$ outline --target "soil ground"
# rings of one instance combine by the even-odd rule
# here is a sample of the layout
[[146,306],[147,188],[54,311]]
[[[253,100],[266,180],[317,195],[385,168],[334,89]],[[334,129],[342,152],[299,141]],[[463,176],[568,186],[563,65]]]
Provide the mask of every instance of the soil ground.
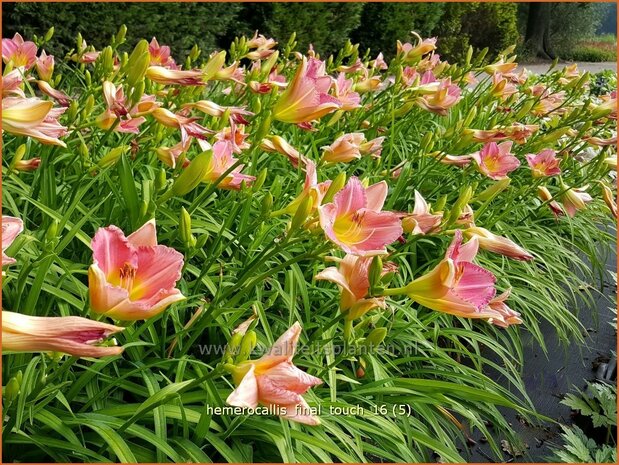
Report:
[[[610,276],[606,276],[604,285],[593,283],[598,292],[592,291],[597,295],[595,304],[597,308],[590,308],[581,304],[578,315],[585,329],[585,344],[560,342],[551,325],[541,325],[541,330],[546,337],[547,355],[530,334],[523,333],[524,379],[526,390],[539,413],[559,423],[554,423],[529,424],[512,411],[505,410],[505,416],[525,444],[523,454],[514,457],[505,452],[503,461],[516,463],[529,462],[547,462],[551,452],[550,447],[562,445],[560,424],[571,425],[574,421],[569,407],[559,403],[565,394],[574,391],[574,387],[585,389],[587,380],[595,380],[597,362],[607,361],[612,351],[617,351],[617,331],[610,325],[615,316],[610,309],[614,302],[617,290]],[[477,443],[469,448],[469,462],[495,462],[496,458],[482,438],[474,437]],[[612,253],[607,256],[607,271],[617,271],[616,247]],[[465,458],[467,451],[462,451]]]

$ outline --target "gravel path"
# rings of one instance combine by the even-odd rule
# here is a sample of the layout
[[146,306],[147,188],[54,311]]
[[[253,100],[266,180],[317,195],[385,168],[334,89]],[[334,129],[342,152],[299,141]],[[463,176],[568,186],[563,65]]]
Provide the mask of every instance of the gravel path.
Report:
[[[588,71],[592,73],[595,73],[606,70],[617,70],[617,62],[577,62],[579,71]],[[521,63],[518,69],[525,68],[530,71],[539,74],[546,72],[550,66],[551,62],[539,63],[531,64]],[[572,62],[560,62],[556,67],[560,69],[565,66],[574,63]]]

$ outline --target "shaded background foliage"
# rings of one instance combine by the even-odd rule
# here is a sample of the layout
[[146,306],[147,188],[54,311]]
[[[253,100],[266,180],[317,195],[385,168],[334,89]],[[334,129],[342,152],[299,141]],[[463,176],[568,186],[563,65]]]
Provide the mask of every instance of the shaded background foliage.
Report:
[[[324,56],[340,48],[349,38],[363,50],[370,48],[374,54],[381,50],[388,59],[395,53],[395,39],[409,40],[411,29],[424,36],[439,36],[441,55],[451,61],[462,59],[470,44],[477,50],[489,47],[489,59],[511,44],[521,44],[521,52],[527,53],[528,48],[523,46],[530,7],[527,3],[244,3],[24,3],[3,2],[3,27],[5,37],[17,31],[29,37],[43,34],[53,25],[57,30],[48,48],[51,53],[62,55],[75,46],[75,35],[79,32],[96,47],[102,47],[124,22],[129,28],[129,46],[139,38],[156,35],[160,43],[171,45],[174,56],[181,57],[195,44],[208,51],[218,48],[227,48],[234,37],[257,30],[284,43],[296,31],[301,50],[311,44]],[[600,32],[616,32],[616,3],[552,3],[549,33],[551,45],[559,56],[571,59],[578,40]]]

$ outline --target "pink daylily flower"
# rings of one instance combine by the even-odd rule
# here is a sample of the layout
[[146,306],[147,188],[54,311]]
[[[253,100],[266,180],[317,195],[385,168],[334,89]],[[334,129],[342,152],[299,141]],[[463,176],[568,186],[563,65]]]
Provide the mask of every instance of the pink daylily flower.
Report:
[[423,39],[419,38],[418,43],[414,46],[409,43],[402,44],[398,39],[397,44],[397,52],[402,55],[402,60],[405,62],[413,62],[422,57],[422,56],[435,50],[437,39],[435,38],[431,38]]
[[183,108],[194,108],[204,113],[214,117],[221,118],[227,112],[229,113],[231,118],[237,123],[244,124],[248,124],[248,120],[245,120],[244,116],[252,116],[255,114],[242,107],[226,106],[222,106],[207,100],[201,100],[196,102],[185,104]]
[[479,243],[475,236],[463,246],[462,241],[462,232],[456,229],[454,238],[446,253],[445,258],[430,272],[414,280],[402,289],[412,300],[433,310],[468,318],[490,318],[484,311],[495,296],[496,292],[494,285],[497,279],[491,272],[473,263],[478,251]]
[[[341,291],[340,302],[340,311],[346,314],[347,319],[352,320],[361,317],[374,308],[386,308],[385,297],[367,297],[370,289],[369,270],[373,257],[361,257],[348,254],[342,259],[335,259],[338,263],[338,267],[328,267],[316,275],[314,279],[330,281],[337,284]],[[384,274],[392,270],[391,265],[385,264],[381,273]]]
[[222,129],[222,130],[215,134],[215,138],[219,141],[228,141],[234,153],[239,154],[244,150],[250,148],[250,144],[244,140],[250,135],[245,133],[245,125],[237,125],[231,118],[231,125]]
[[499,127],[488,130],[466,129],[464,134],[470,134],[475,141],[487,143],[488,142],[497,142],[509,139],[519,144],[524,144],[531,135],[539,129],[539,125],[526,125],[519,123],[515,123],[510,126],[504,127]]
[[439,81],[438,90],[427,95],[423,95],[417,98],[416,101],[417,105],[426,110],[443,116],[447,115],[449,109],[459,102],[461,95],[461,89],[456,85],[452,84],[450,77]]
[[382,210],[387,194],[388,188],[386,182],[382,181],[367,188],[355,177],[351,177],[346,186],[334,196],[333,202],[322,205],[319,209],[320,224],[328,239],[339,246],[347,253],[362,256],[368,256],[386,253],[385,246],[392,243],[402,235],[403,229],[398,215],[392,212]]
[[574,217],[578,210],[586,209],[586,204],[594,200],[586,191],[587,186],[580,188],[569,187],[562,184],[562,189],[566,189],[562,196],[562,202],[566,212],[570,217]]
[[508,290],[492,299],[483,311],[484,314],[488,315],[488,322],[497,326],[504,328],[514,324],[521,324],[522,320],[519,313],[511,309],[505,302],[508,298],[511,292],[511,289]]
[[23,80],[23,73],[25,72],[24,67],[13,69],[13,70],[2,77],[2,97],[16,97],[25,98],[24,92],[22,88]]
[[[176,169],[177,162],[181,155],[187,152],[191,144],[192,139],[188,139],[185,143],[180,142],[171,147],[161,147],[156,150],[158,159],[173,169]],[[183,162],[183,167],[189,166],[190,162],[186,157]]]
[[484,228],[473,226],[463,231],[464,236],[470,239],[477,238],[480,248],[518,260],[525,261],[531,260],[535,257],[524,249],[506,237],[496,235]]
[[16,262],[15,258],[10,257],[5,254],[5,250],[11,245],[16,238],[23,230],[23,223],[21,219],[6,215],[2,215],[2,258],[1,265],[3,266],[12,264]]
[[171,69],[161,66],[150,66],[144,75],[150,80],[156,83],[166,85],[197,86],[204,85],[203,74],[202,70],[179,70]]
[[305,179],[302,191],[284,210],[286,213],[295,214],[303,201],[308,197],[311,199],[311,204],[309,208],[308,217],[311,217],[322,204],[324,197],[332,184],[331,180],[324,181],[319,183],[315,162],[310,159],[304,159]]
[[296,170],[300,162],[301,163],[305,163],[307,159],[296,149],[289,144],[286,140],[279,136],[268,136],[261,141],[260,148],[268,152],[276,152],[286,156]]
[[106,338],[125,329],[113,325],[74,316],[60,317],[47,317],[31,316],[2,310],[2,351],[29,352],[59,352],[78,357],[100,357],[117,355],[123,352],[123,348],[114,346],[94,346]]
[[402,219],[402,224],[404,233],[409,233],[423,235],[436,232],[439,228],[443,218],[443,212],[433,213],[430,212],[430,208],[423,196],[415,189],[415,201],[414,208],[412,213],[401,213]]
[[11,63],[14,67],[24,67],[27,71],[34,65],[36,61],[37,47],[35,43],[31,41],[25,41],[19,33],[15,33],[12,39],[4,38],[2,40],[2,57],[5,64]]
[[560,204],[555,200],[550,192],[547,187],[543,186],[538,186],[538,195],[540,199],[544,202],[548,202],[548,205],[552,212],[556,219],[559,216],[565,214]]
[[494,73],[492,77],[492,84],[490,90],[491,95],[502,100],[505,100],[518,92],[517,87],[505,76],[500,73]]
[[58,138],[67,134],[67,128],[63,126],[58,122],[58,118],[67,108],[53,108],[53,103],[35,98],[28,98],[8,97],[2,99],[2,129],[11,134],[31,137],[37,140],[43,144],[55,145],[66,147],[66,144]]
[[154,36],[149,44],[150,64],[152,66],[160,66],[171,69],[179,69],[174,60],[171,56],[171,51],[170,47],[166,45],[160,46],[156,38]]
[[46,95],[54,99],[60,106],[64,107],[68,107],[70,104],[72,99],[67,95],[61,91],[55,89],[47,82],[42,80],[38,80],[37,83],[39,90]]
[[561,169],[559,168],[560,160],[556,158],[556,152],[551,149],[545,149],[536,154],[527,154],[525,157],[532,171],[532,174],[535,178],[559,175],[561,173]]
[[304,56],[294,77],[280,97],[273,108],[273,116],[276,120],[294,124],[307,122],[318,119],[325,115],[341,108],[342,104],[337,98],[328,94],[332,84],[332,77],[325,75],[325,63],[311,57],[309,62]]
[[190,137],[194,137],[198,139],[206,139],[206,134],[214,132],[197,123],[198,118],[190,118],[180,114],[176,114],[165,108],[155,108],[151,113],[154,118],[161,124],[167,127],[180,129],[181,133],[181,141],[185,144]]
[[132,321],[151,318],[164,311],[168,306],[186,298],[175,286],[181,276],[181,270],[184,264],[183,255],[169,247],[157,244],[155,220],[151,220],[127,237],[118,227],[112,225],[98,230],[92,240],[93,262],[88,271],[89,281],[90,303],[93,311],[115,319]]
[[520,162],[517,157],[511,154],[511,149],[513,144],[510,140],[497,145],[494,141],[484,145],[481,151],[470,154],[477,164],[479,171],[494,180],[498,180],[506,178],[508,174],[516,169],[520,166]]
[[379,70],[387,70],[388,66],[384,59],[382,52],[380,52],[375,59],[370,62],[370,64],[374,69]]
[[233,377],[237,387],[226,399],[226,404],[246,408],[255,408],[260,404],[267,406],[277,406],[282,418],[309,425],[316,425],[321,424],[319,418],[311,414],[308,404],[302,396],[312,387],[321,384],[322,380],[308,374],[296,367],[292,361],[302,328],[297,321],[293,326],[286,331],[273,345],[268,353],[259,359],[245,361],[236,366],[233,372]]
[[376,158],[380,158],[380,153],[382,149],[382,142],[385,138],[383,137],[367,142],[363,133],[348,133],[339,137],[329,146],[322,147],[323,153],[322,159],[327,162],[332,163],[342,162],[346,163],[356,159],[360,159],[364,155],[370,155]]
[[359,93],[353,91],[354,87],[354,81],[351,79],[346,79],[345,73],[340,73],[334,83],[334,89],[335,97],[342,103],[341,110],[348,111],[361,107],[361,99]]
[[[210,165],[203,179],[204,182],[212,183],[216,181],[238,161],[233,155],[233,146],[229,141],[223,140],[215,143],[212,148],[213,154],[210,161]],[[239,172],[245,167],[242,163],[226,176],[218,185],[219,188],[228,189],[239,190],[244,182],[248,187],[256,179],[254,176],[246,175]]]
[[48,82],[51,80],[53,74],[54,66],[54,55],[47,55],[44,49],[36,60],[35,64],[38,75],[41,80]]
[[37,170],[41,163],[41,157],[35,157],[27,160],[20,160],[15,163],[14,167],[16,171],[28,172]]

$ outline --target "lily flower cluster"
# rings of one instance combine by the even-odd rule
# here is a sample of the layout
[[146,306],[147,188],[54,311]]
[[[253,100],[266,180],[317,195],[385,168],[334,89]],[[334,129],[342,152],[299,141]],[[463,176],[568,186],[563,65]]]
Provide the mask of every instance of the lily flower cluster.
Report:
[[[522,263],[536,260],[537,250],[529,251],[503,218],[512,211],[527,209],[523,222],[534,216],[555,225],[593,209],[617,215],[615,195],[608,181],[616,169],[616,93],[597,97],[587,94],[588,75],[571,66],[543,80],[519,68],[509,48],[492,64],[470,58],[460,68],[440,59],[435,37],[397,44],[395,58],[388,64],[382,55],[361,58],[357,47],[348,43],[337,58],[322,59],[313,48],[302,54],[257,33],[251,38],[236,39],[231,51],[215,51],[201,63],[196,47],[183,62],[155,38],[140,41],[130,53],[119,53],[123,33],[109,46],[97,51],[80,39],[78,50],[66,62],[80,78],[78,84],[59,74],[54,57],[18,34],[2,41],[3,75],[2,128],[5,139],[8,187],[18,191],[4,207],[19,217],[16,199],[23,196],[22,179],[32,179],[52,197],[64,190],[83,196],[85,179],[93,178],[101,204],[76,209],[85,219],[61,223],[65,231],[72,231],[75,248],[86,252],[62,258],[79,261],[88,295],[81,295],[92,317],[29,315],[16,308],[2,312],[2,347],[7,352],[55,352],[84,357],[119,356],[123,350],[110,336],[126,341],[122,329],[148,319],[151,332],[158,317],[172,313],[176,325],[181,309],[202,299],[219,325],[226,321],[228,308],[247,309],[237,301],[250,293],[258,302],[280,268],[271,261],[281,253],[294,266],[303,266],[304,288],[334,296],[330,310],[343,318],[345,344],[357,344],[374,315],[388,314],[396,305],[445,314],[445,324],[458,325],[457,318],[481,320],[501,328],[526,323],[531,313],[508,300],[519,292],[517,280],[510,284],[508,258]],[[277,315],[280,336],[262,358],[249,358],[256,345],[256,315],[229,334],[228,350],[241,348],[236,356],[226,353],[216,369],[229,373],[235,386],[226,400],[230,405],[254,409],[258,405],[282,407],[282,418],[310,425],[321,424],[303,395],[324,380],[297,367],[292,361],[304,328],[317,326],[294,315]],[[12,271],[41,237],[38,230],[49,223],[38,214],[29,218],[33,205],[54,218],[52,205],[32,199],[22,218],[2,216],[2,266],[10,265],[6,282],[18,278]],[[228,265],[237,273],[233,286],[217,286]],[[202,312],[195,314],[184,329],[204,328]],[[213,264],[232,250],[235,257],[259,257]],[[55,169],[59,179],[76,184],[54,189]],[[290,244],[305,246],[305,253],[288,252]],[[499,260],[505,267],[481,266]]]

